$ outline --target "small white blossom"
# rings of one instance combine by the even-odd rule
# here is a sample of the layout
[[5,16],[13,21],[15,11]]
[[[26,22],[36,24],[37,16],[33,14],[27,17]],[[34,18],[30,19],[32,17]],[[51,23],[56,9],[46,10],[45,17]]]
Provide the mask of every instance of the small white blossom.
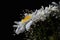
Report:
[[[15,21],[14,23],[18,24],[17,25],[13,25],[13,27],[17,27],[16,31],[15,32],[16,34],[23,33],[26,29],[26,31],[30,31],[29,30],[32,24],[39,21],[43,21],[47,19],[45,18],[50,16],[49,15],[52,13],[51,12],[55,11],[53,12],[57,12],[60,11],[60,9],[58,9],[58,6],[59,6],[60,8],[60,1],[59,4],[57,7],[57,4],[54,2],[51,3],[55,5],[56,6],[51,5],[48,6],[50,7],[45,7],[45,9],[44,9],[43,5],[41,9],[37,10],[34,12],[33,12],[30,14],[25,13],[24,16],[25,14],[25,19],[22,19],[22,21],[18,22]],[[52,14],[53,14],[53,16],[57,14],[53,13]],[[58,16],[55,17],[58,18]],[[27,17],[26,18],[26,16],[27,16]]]

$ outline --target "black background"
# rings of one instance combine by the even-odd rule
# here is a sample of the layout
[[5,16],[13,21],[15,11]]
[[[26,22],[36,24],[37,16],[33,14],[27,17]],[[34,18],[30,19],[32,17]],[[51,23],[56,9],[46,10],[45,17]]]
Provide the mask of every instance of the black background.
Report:
[[[9,5],[7,5],[8,10],[7,8],[7,14],[4,14],[8,16],[6,16],[7,18],[6,22],[7,21],[9,22],[6,23],[7,25],[6,29],[7,27],[7,34],[6,32],[5,36],[8,40],[23,40],[24,34],[24,33],[17,35],[13,36],[15,35],[13,35],[14,33],[13,29],[14,31],[13,24],[14,26],[14,21],[18,21],[22,19],[20,19],[20,14],[23,14],[22,10],[23,11],[25,9],[33,10],[38,9],[42,8],[40,7],[42,6],[46,7],[47,6],[50,4],[52,3],[50,2],[54,2],[53,1],[58,3],[60,1],[56,0],[22,0],[18,1],[10,1],[7,3],[5,3]],[[8,3],[9,3],[10,4],[8,4]],[[21,16],[22,18],[22,15]],[[6,37],[6,36],[7,36],[8,37]]]

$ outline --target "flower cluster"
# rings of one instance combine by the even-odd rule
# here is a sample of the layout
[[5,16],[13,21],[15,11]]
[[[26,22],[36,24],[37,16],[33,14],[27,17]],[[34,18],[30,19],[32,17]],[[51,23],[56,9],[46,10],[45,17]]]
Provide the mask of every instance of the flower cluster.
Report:
[[[41,9],[34,11],[36,12],[32,12],[32,14],[25,14],[25,18],[20,21],[21,22],[16,22],[16,21],[14,22],[18,25],[14,25],[12,26],[17,27],[16,31],[14,32],[17,34],[22,33],[26,30],[27,31],[29,31],[31,25],[36,22],[41,21],[47,20],[46,19],[47,16],[48,18],[51,13],[51,12],[55,11],[53,12],[60,12],[60,8],[59,10],[60,6],[60,2],[59,1],[59,6],[57,3],[53,2],[51,3],[54,5],[49,5],[49,7],[45,7],[45,10],[43,6],[41,7],[43,8],[39,8]],[[54,14],[53,13],[53,15],[54,15]]]

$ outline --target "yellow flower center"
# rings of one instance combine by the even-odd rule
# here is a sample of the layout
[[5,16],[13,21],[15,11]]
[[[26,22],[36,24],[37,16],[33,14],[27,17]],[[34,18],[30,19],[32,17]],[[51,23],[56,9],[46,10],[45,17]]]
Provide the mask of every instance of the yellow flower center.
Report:
[[31,15],[27,15],[24,19],[21,20],[22,23],[24,23],[28,21],[31,17]]

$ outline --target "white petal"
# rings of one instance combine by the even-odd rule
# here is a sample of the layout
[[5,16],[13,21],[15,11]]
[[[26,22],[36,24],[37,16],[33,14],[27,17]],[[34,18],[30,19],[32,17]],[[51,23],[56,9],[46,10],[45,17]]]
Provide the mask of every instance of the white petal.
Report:
[[18,27],[18,25],[13,25],[13,27]]
[[26,30],[29,31],[31,24],[32,26],[32,21],[31,21],[27,23],[26,26]]
[[14,21],[14,23],[19,24],[20,24],[20,22]]
[[17,34],[22,33],[26,30],[25,29],[24,27],[21,27],[17,28],[15,32]]

